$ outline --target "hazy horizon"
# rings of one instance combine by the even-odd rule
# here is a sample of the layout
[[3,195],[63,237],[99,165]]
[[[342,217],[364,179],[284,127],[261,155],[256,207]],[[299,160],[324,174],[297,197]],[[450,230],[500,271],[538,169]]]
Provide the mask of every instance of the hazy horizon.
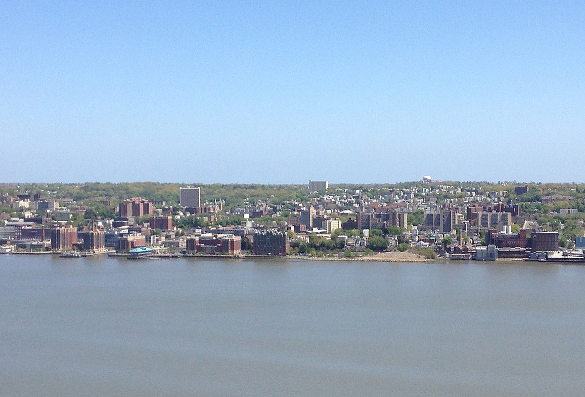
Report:
[[[263,185],[286,186],[300,186],[307,185],[309,181],[301,182],[268,183],[260,182],[196,182],[168,181],[138,180],[136,181],[120,181],[116,182],[110,181],[73,181],[69,182],[55,181],[47,181],[33,182],[29,181],[5,182],[0,182],[0,185],[7,185],[30,184],[40,185],[45,184],[65,184],[69,185],[98,183],[99,184],[125,184],[142,183],[165,184],[171,184],[190,185],[194,186],[201,185],[214,185],[218,184],[225,185]],[[475,180],[432,180],[432,184],[441,183],[476,183],[499,184],[517,185],[546,184],[585,184],[585,182],[563,181],[519,181],[513,180],[507,181],[503,180],[499,181]],[[422,178],[418,180],[410,180],[390,182],[345,182],[327,181],[330,186],[343,185],[383,185],[387,184],[392,185],[408,183],[417,183],[422,182]]]

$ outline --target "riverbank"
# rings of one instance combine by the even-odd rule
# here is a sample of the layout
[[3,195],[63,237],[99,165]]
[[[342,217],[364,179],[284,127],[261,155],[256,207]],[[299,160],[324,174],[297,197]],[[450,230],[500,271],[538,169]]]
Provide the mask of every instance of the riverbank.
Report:
[[425,262],[429,261],[423,256],[408,252],[383,252],[368,256],[360,256],[345,258],[347,257],[327,256],[310,256],[300,255],[288,256],[284,258],[307,260],[310,261],[366,261],[383,262],[406,263],[416,262],[415,263]]
[[404,252],[394,251],[392,252],[384,252],[378,253],[372,256],[360,257],[360,260],[374,261],[387,262],[426,262],[427,260],[425,257],[411,252]]

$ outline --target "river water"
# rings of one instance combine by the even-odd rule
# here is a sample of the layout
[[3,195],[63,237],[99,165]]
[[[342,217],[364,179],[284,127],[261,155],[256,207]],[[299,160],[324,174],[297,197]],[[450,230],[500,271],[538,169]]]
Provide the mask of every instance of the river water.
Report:
[[394,264],[367,262],[315,262],[291,260],[222,260],[186,259],[133,261],[103,257],[64,259],[53,256],[0,255],[0,396],[421,396],[518,396],[583,395],[585,391],[585,267],[519,263]]

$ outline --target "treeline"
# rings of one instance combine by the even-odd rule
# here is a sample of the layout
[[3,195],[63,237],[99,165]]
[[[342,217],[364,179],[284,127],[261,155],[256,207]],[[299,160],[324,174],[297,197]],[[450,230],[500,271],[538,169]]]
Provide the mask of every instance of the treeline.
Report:
[[201,188],[201,198],[203,202],[223,199],[228,207],[239,206],[248,203],[255,203],[261,200],[267,200],[274,203],[279,203],[292,200],[308,200],[309,196],[305,185],[274,185],[252,184],[202,184],[198,183],[186,184],[173,183],[139,182],[111,183],[89,182],[80,184],[64,184],[60,183],[36,184],[0,185],[0,194],[5,194],[14,198],[18,194],[41,194],[44,199],[59,199],[70,198],[80,202],[109,200],[114,204],[133,197],[140,197],[152,201],[163,201],[170,205],[175,205],[179,203],[180,195],[180,187],[192,186]]

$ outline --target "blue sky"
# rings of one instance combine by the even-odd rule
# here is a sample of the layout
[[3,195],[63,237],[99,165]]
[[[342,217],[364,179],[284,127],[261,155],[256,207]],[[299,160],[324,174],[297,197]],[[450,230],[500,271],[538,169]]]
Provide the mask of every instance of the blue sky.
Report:
[[464,1],[260,2],[177,1],[169,2],[22,1],[0,3],[0,132],[3,138],[1,182],[32,182],[137,181],[227,183],[305,183],[310,179],[354,183],[414,181],[426,175],[445,180],[532,181],[585,182],[585,22],[585,2]]

